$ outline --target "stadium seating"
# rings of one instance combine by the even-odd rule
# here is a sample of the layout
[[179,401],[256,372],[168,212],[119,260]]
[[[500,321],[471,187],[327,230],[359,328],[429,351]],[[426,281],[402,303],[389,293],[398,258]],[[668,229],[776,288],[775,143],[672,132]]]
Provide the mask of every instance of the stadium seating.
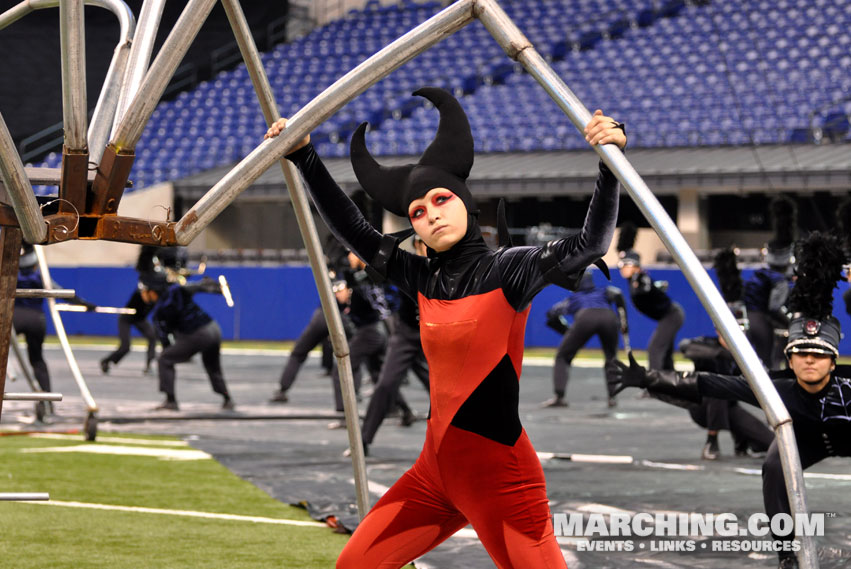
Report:
[[[589,109],[600,108],[628,124],[631,147],[704,146],[811,142],[811,121],[830,141],[848,141],[851,100],[841,101],[851,90],[851,4],[823,0],[763,0],[746,4],[733,0],[690,2],[679,0],[504,0],[501,5]],[[429,144],[438,118],[410,93],[422,84],[444,86],[463,98],[480,152],[555,151],[581,148],[585,144],[559,108],[520,66],[510,61],[481,24],[474,22],[377,83],[321,126],[312,136],[320,154],[331,158],[348,155],[348,137],[360,121],[368,120],[372,128],[367,140],[375,155],[418,154]],[[266,128],[244,65],[158,106],[138,146],[132,176],[136,188],[181,177],[240,159],[258,144]],[[441,9],[439,2],[407,2],[383,7],[377,1],[294,42],[281,45],[262,56],[283,115],[291,115],[346,72]],[[47,165],[56,166],[61,156],[49,155]]]

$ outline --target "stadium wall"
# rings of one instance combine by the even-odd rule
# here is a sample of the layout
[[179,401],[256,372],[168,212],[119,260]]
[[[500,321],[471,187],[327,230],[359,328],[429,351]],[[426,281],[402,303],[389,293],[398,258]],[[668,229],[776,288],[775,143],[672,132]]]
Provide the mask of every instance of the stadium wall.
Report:
[[[248,267],[208,266],[206,275],[215,276],[222,274],[228,279],[235,302],[234,308],[228,308],[221,296],[201,293],[196,295],[197,302],[218,321],[226,339],[295,340],[319,303],[309,266]],[[52,271],[53,278],[64,287],[73,288],[84,298],[103,306],[124,306],[136,285],[136,272],[129,268],[107,267],[55,267]],[[714,333],[712,323],[680,270],[650,268],[653,279],[669,281],[669,295],[683,306],[687,318],[676,340]],[[531,307],[526,336],[526,347],[554,347],[561,338],[545,326],[545,311],[566,295],[564,290],[551,285],[536,297]],[[99,335],[116,335],[116,316],[102,314],[62,313],[68,334]],[[645,349],[656,323],[637,312],[627,299],[631,344],[634,349]],[[847,325],[841,294],[848,287],[844,284],[835,291],[834,311],[842,323]],[[612,285],[626,292],[626,283],[616,271],[612,274]],[[840,344],[842,354],[851,354],[851,338],[845,337]],[[598,285],[604,285],[606,279],[598,271],[593,275]],[[594,338],[587,347],[599,348],[598,340]],[[745,269],[742,278],[748,278],[753,271]],[[49,323],[49,333],[55,333]]]

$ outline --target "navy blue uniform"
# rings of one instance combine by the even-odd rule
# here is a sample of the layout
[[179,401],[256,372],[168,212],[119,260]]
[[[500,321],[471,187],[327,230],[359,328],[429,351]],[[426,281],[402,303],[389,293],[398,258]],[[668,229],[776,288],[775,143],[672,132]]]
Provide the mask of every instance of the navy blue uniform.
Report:
[[[365,270],[346,271],[346,283],[352,290],[348,315],[354,327],[354,332],[349,342],[350,360],[352,369],[354,388],[358,392],[361,382],[361,366],[366,365],[373,383],[377,384],[387,343],[387,339],[382,321],[390,315],[383,288],[371,281]],[[335,410],[343,412],[342,394],[339,382],[339,369],[335,366],[332,375],[332,379],[335,398]]]
[[146,339],[148,343],[146,358],[146,372],[156,356],[156,341],[157,337],[153,327],[146,318],[154,306],[143,302],[140,291],[136,289],[124,306],[136,310],[135,314],[121,314],[118,319],[118,326],[120,343],[118,348],[101,361],[101,366],[105,374],[109,369],[109,364],[117,364],[129,353],[131,345],[131,327],[135,327]]
[[[16,298],[14,302],[13,327],[16,334],[24,334],[27,345],[28,359],[32,367],[36,380],[43,391],[50,391],[51,385],[49,373],[43,357],[42,348],[46,333],[46,318],[43,310],[45,298]],[[44,289],[44,284],[40,272],[33,267],[19,269],[17,281],[17,289]],[[74,296],[69,302],[75,304],[81,304],[93,309],[93,304],[85,301],[78,296]],[[54,288],[59,288],[54,281]]]
[[647,272],[640,270],[631,277],[629,281],[630,295],[637,310],[646,316],[658,322],[657,326],[650,338],[647,349],[650,369],[674,369],[673,362],[674,340],[684,321],[684,313],[682,307],[677,303],[671,300],[658,282],[654,282]]
[[[185,286],[175,284],[171,286],[159,297],[152,311],[152,319],[157,333],[164,347],[158,362],[160,391],[166,394],[169,401],[175,401],[175,364],[188,361],[195,353],[201,353],[202,362],[210,380],[213,391],[225,397],[226,402],[231,399],[222,373],[220,357],[221,339],[221,331],[218,324],[192,300],[194,292],[203,289],[201,283],[192,283]],[[171,344],[170,335],[174,336],[175,343]]]
[[[580,349],[596,334],[600,340],[604,356],[604,374],[608,368],[608,364],[616,357],[618,345],[618,330],[621,325],[612,305],[624,306],[623,297],[619,290],[613,287],[595,287],[590,273],[586,273],[580,284],[580,288],[564,301],[552,308],[561,311],[563,315],[572,317],[573,323],[564,334],[556,353],[553,369],[553,379],[555,399],[546,404],[556,406],[563,403],[569,377],[569,370],[572,360]],[[614,399],[609,396],[609,405],[614,406]]]
[[[43,356],[42,348],[46,333],[46,318],[43,310],[44,298],[16,298],[14,302],[13,325],[15,333],[24,335],[26,339],[28,359],[34,373],[36,380],[43,391],[49,392],[51,388],[50,375]],[[21,269],[18,274],[17,289],[39,289],[44,288],[40,273],[35,270]]]
[[769,268],[760,268],[744,283],[743,300],[748,311],[749,325],[748,336],[757,354],[768,369],[779,368],[783,361],[782,349],[784,342],[778,340],[775,329],[786,329],[790,323],[784,307],[792,285],[786,274]]

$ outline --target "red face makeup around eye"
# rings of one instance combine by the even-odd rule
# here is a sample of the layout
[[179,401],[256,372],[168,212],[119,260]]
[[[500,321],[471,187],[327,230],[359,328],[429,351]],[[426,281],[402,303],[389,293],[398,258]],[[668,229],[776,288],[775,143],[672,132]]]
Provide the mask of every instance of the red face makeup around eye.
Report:
[[417,207],[417,208],[412,209],[409,214],[410,219],[415,220],[413,219],[417,219],[423,215],[425,211],[425,209],[421,207]]
[[450,192],[445,193],[441,193],[434,196],[433,195],[432,202],[435,205],[441,205],[453,199],[456,196]]

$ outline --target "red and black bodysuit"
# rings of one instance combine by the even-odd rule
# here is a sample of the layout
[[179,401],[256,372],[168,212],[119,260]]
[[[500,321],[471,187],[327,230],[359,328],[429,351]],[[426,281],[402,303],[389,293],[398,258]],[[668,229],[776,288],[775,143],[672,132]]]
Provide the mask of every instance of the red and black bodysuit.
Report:
[[378,502],[360,524],[338,560],[337,567],[399,568],[431,549],[470,522],[498,568],[566,567],[554,536],[542,468],[518,417],[518,398],[525,326],[532,298],[559,275],[574,275],[606,253],[613,234],[618,208],[617,178],[602,164],[584,226],[579,234],[538,247],[519,247],[490,250],[483,241],[474,215],[468,215],[467,234],[449,250],[422,258],[398,249],[392,239],[376,231],[334,182],[310,144],[287,157],[299,166],[321,215],[338,238],[408,295],[419,300],[422,344],[430,366],[431,408],[424,447],[416,462]]

